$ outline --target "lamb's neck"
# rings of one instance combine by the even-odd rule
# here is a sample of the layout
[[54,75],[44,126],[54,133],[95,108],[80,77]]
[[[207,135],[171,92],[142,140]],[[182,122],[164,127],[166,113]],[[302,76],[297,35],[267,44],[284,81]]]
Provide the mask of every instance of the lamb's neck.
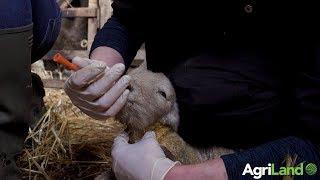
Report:
[[131,143],[132,142],[136,142],[140,140],[147,131],[154,131],[156,134],[157,139],[158,139],[164,136],[167,132],[172,131],[171,127],[169,127],[169,126],[159,122],[157,122],[153,124],[144,129],[141,129],[130,127],[127,128],[127,132],[129,135]]

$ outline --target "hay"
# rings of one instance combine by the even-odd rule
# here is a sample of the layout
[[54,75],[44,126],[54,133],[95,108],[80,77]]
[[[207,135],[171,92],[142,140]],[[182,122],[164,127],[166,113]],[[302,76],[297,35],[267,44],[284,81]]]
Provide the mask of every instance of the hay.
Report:
[[105,171],[110,170],[111,164],[110,152],[114,137],[125,129],[123,125],[115,121],[111,118],[105,121],[98,121],[94,120],[82,113],[71,102],[62,90],[46,89],[45,104],[47,111],[34,127],[29,129],[29,134],[25,141],[25,148],[16,163],[20,167],[24,179],[85,179],[89,178],[91,179]]
[[[287,154],[283,162],[284,164],[285,162],[285,166],[288,167],[294,167],[298,164],[296,164],[297,158],[298,157],[297,154],[292,155],[288,154]],[[283,180],[294,180],[294,176],[288,175],[286,176],[285,177],[284,175]]]

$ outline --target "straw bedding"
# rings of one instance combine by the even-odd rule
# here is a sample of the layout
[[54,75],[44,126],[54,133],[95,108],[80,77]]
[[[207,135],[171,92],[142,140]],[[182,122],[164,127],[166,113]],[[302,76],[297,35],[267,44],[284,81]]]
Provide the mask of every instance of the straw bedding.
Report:
[[[62,89],[46,89],[45,103],[46,111],[43,116],[33,127],[29,129],[29,134],[25,141],[25,147],[17,161],[17,165],[21,168],[23,179],[93,179],[97,176],[105,172],[110,172],[112,163],[110,153],[114,138],[120,133],[124,131],[126,127],[112,118],[102,121],[94,120],[84,114],[77,108],[72,103]],[[163,125],[156,125],[148,129],[156,132],[159,143],[165,147],[176,158],[182,162],[184,158],[188,162],[196,162],[196,154],[180,137]],[[40,75],[40,77],[45,79],[52,78],[52,74],[49,74],[41,68],[33,68],[33,71]],[[289,156],[283,161],[288,166],[294,166],[296,157]],[[289,180],[293,178],[288,176],[283,179]]]
[[45,106],[47,110],[43,116],[34,127],[29,129],[29,134],[25,142],[25,148],[17,161],[17,165],[21,168],[23,178],[28,179],[92,179],[103,172],[110,170],[111,166],[111,160],[110,153],[114,137],[124,131],[125,127],[112,118],[102,121],[94,120],[82,113],[71,102],[65,93],[60,89],[46,89]]

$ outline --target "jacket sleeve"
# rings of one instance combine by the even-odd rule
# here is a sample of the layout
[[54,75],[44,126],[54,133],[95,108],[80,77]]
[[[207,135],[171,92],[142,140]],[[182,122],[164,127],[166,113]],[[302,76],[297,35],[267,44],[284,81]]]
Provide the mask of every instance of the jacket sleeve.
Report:
[[314,36],[311,37],[307,45],[307,49],[303,60],[300,64],[300,71],[298,75],[296,90],[296,98],[298,106],[298,113],[300,122],[305,126],[302,133],[310,138],[315,140],[319,142],[320,140],[319,134],[320,124],[320,63],[320,39],[318,34],[318,37]]
[[[309,141],[305,139],[297,138],[299,137],[290,136],[263,144],[254,148],[231,154],[222,156],[226,169],[228,177],[228,179],[233,180],[233,179],[242,180],[253,179],[254,174],[250,174],[250,171],[248,165],[250,165],[251,170],[257,167],[267,167],[269,163],[273,163],[275,168],[275,172],[279,172],[279,168],[287,165],[285,164],[290,162],[290,158],[295,160],[295,166],[303,162],[306,166],[309,163],[315,163],[319,168],[320,156],[319,151],[316,146]],[[300,179],[319,179],[320,173],[316,173],[313,177],[306,174]],[[267,174],[260,178],[265,179],[282,179],[282,176],[269,176]]]
[[112,3],[113,13],[111,18],[107,21],[103,27],[97,34],[91,48],[91,52],[98,47],[102,46],[106,46],[114,49],[119,52],[122,56],[124,60],[126,67],[130,65],[138,50],[144,41],[144,31],[143,24],[144,26],[143,7],[138,4],[140,4],[139,0],[116,0]]
[[41,58],[51,49],[59,34],[61,25],[61,12],[59,7],[55,0],[31,0],[32,8],[32,20],[34,25],[33,30],[33,39],[32,58],[32,62],[34,62]]

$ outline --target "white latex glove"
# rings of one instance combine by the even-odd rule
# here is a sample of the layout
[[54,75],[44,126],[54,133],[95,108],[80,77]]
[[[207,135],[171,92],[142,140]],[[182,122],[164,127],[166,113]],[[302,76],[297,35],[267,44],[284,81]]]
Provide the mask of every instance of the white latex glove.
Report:
[[81,69],[73,73],[66,82],[64,88],[66,93],[70,98],[74,105],[76,106],[89,116],[95,119],[105,119],[112,116],[116,115],[124,105],[130,91],[126,89],[129,84],[130,80],[130,76],[126,75],[122,76],[126,67],[122,64],[116,64],[109,69],[104,63],[100,61],[92,60],[85,58],[75,57],[72,62],[80,66]]
[[163,151],[158,143],[154,132],[148,131],[140,141],[134,144],[128,144],[128,137],[126,134],[122,134],[115,138],[114,143],[112,150],[113,165],[113,169],[117,179],[120,180],[162,180],[171,168],[180,162],[174,162],[166,157]]

